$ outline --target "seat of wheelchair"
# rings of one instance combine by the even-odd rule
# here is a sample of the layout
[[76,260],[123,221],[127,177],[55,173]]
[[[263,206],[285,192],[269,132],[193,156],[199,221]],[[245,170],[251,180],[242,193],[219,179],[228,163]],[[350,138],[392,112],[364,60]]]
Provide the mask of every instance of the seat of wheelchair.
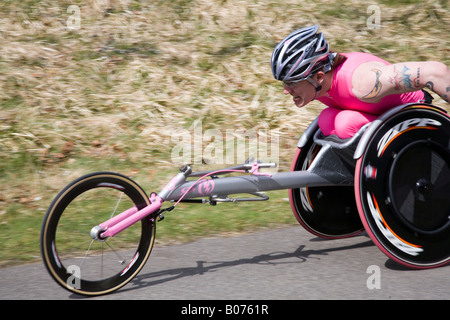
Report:
[[344,139],[340,138],[336,135],[327,135],[329,136],[324,135],[320,129],[317,130],[313,137],[315,143],[323,146],[328,145],[336,149],[342,149],[340,150],[351,148],[352,146],[356,147],[361,137],[367,128],[371,123],[367,123],[367,124],[360,128],[358,132],[356,132],[354,136],[349,138]]
[[349,184],[353,183],[353,180],[356,161],[353,156],[360,140],[365,131],[370,124],[370,122],[364,126],[352,137],[343,140],[336,135],[325,136],[318,127],[316,131],[312,137],[314,144],[321,146],[321,147],[315,159],[309,168],[309,170],[322,176],[326,176],[335,181],[339,181],[342,184]]

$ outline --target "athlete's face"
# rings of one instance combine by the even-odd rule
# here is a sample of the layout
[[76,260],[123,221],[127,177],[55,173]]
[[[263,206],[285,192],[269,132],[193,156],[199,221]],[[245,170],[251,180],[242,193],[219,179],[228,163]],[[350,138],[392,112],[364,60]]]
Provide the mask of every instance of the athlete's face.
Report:
[[307,80],[303,80],[298,82],[292,83],[288,83],[284,82],[284,94],[290,94],[293,98],[295,105],[300,108],[307,104],[313,100],[315,96],[315,89]]

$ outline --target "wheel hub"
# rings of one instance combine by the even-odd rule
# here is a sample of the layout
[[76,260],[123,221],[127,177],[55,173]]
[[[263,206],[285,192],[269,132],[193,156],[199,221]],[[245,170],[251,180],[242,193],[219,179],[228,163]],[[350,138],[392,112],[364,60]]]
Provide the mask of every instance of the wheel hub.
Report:
[[429,192],[431,187],[429,182],[425,179],[421,178],[416,183],[416,187],[417,191],[418,191],[422,194],[428,193]]
[[90,235],[93,240],[101,241],[105,241],[107,238],[108,237],[103,237],[100,235],[106,231],[106,228],[103,228],[99,226],[96,226],[92,228],[90,232]]

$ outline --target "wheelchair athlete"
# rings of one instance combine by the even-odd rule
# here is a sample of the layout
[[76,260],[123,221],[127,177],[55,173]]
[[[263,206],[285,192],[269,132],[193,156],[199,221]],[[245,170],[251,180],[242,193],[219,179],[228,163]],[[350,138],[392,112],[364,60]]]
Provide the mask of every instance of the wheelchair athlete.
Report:
[[311,26],[294,31],[277,45],[273,52],[271,62],[272,71],[275,79],[283,81],[284,87],[284,94],[292,94],[294,103],[300,108],[316,99],[328,106],[319,116],[319,127],[324,135],[336,135],[342,139],[350,138],[365,124],[374,120],[381,114],[389,109],[403,104],[420,102],[425,103],[431,103],[432,99],[431,94],[421,89],[428,88],[450,104],[450,70],[445,64],[433,61],[419,62],[410,62],[391,64],[373,55],[359,52],[343,53],[337,53],[329,51],[329,46],[322,33],[318,33],[318,26]]

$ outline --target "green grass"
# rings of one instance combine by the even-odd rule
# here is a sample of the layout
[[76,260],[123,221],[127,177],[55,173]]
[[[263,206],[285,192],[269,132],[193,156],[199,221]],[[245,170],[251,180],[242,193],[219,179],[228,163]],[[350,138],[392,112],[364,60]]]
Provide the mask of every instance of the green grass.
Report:
[[290,209],[289,203],[287,200],[287,190],[282,191],[277,191],[266,193],[271,198],[264,202],[241,202],[236,204],[232,203],[220,203],[215,206],[211,206],[208,204],[179,204],[174,211],[167,213],[164,220],[157,224],[157,242],[163,243],[190,241],[200,237],[209,236],[230,235],[262,229],[273,228],[294,224],[298,225]]
[[[149,192],[160,190],[181,164],[172,162],[170,156],[175,144],[171,137],[181,130],[189,130],[196,121],[201,120],[203,130],[214,129],[224,133],[227,129],[240,130],[267,128],[279,134],[279,169],[287,172],[299,136],[323,108],[317,101],[299,111],[288,97],[283,95],[280,84],[273,80],[270,69],[270,57],[275,44],[296,28],[318,23],[333,49],[344,52],[353,51],[371,52],[392,62],[412,60],[438,60],[450,65],[448,37],[449,13],[447,1],[374,1],[381,9],[381,29],[368,29],[366,25],[368,2],[363,0],[341,1],[242,0],[106,1],[9,0],[2,2],[0,36],[2,44],[0,52],[0,266],[36,260],[39,256],[39,230],[46,209],[57,192],[71,181],[85,173],[108,170],[131,176]],[[183,204],[158,225],[157,240],[160,244],[187,241],[203,236],[214,236],[296,223],[286,201],[286,191],[274,192],[273,200],[262,203],[221,204],[216,207],[187,205]],[[69,5],[79,5],[81,13],[81,28],[73,30],[66,28]],[[435,103],[447,109],[442,100],[436,98]],[[193,170],[207,170],[200,163]]]

